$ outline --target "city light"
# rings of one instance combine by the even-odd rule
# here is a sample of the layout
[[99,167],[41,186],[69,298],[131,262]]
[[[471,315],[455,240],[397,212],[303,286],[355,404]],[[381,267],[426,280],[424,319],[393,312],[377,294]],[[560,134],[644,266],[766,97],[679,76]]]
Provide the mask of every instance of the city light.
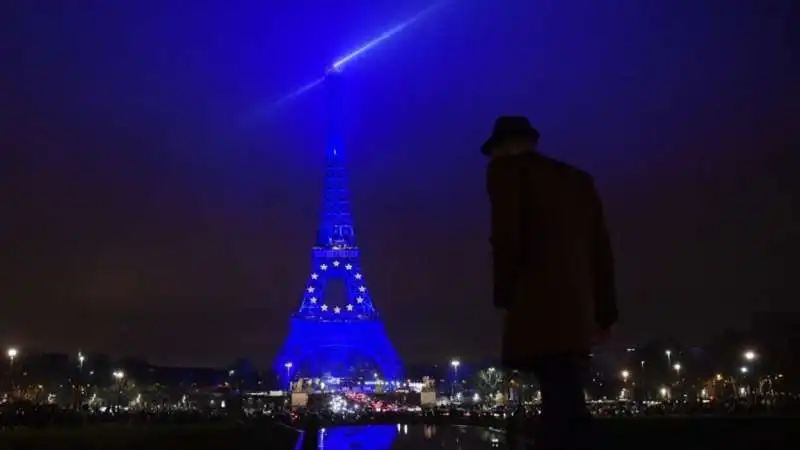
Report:
[[115,379],[119,381],[125,378],[125,374],[124,372],[120,370],[117,370],[112,373],[112,374]]
[[752,360],[756,359],[757,354],[753,351],[745,351],[743,355],[744,359],[748,361],[752,361]]
[[456,393],[456,384],[458,380],[458,369],[460,365],[460,361],[457,359],[453,359],[450,363],[453,369],[453,381],[451,385],[451,396],[454,396]]
[[630,372],[627,370],[623,370],[621,373],[621,376],[626,383],[630,375]]
[[12,347],[7,350],[7,355],[12,362],[18,355],[18,351],[16,348]]

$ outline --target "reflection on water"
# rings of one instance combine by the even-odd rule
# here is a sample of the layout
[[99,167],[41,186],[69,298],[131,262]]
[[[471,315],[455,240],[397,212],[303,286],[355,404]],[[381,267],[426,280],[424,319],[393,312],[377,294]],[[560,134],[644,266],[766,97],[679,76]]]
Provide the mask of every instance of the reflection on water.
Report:
[[428,439],[432,439],[436,434],[436,426],[434,425],[424,425],[423,432],[425,438]]
[[[399,424],[393,425],[343,426],[320,430],[317,435],[316,450],[353,450],[448,449],[471,450],[498,448],[505,447],[504,434],[489,429],[469,427],[437,427],[433,425],[416,425]],[[311,439],[304,443],[304,448],[315,448]]]
[[394,441],[397,436],[401,426],[385,425],[373,425],[369,426],[336,427],[329,429],[323,429],[319,431],[318,444],[318,449],[333,450],[350,450],[354,449],[369,450],[390,450]]

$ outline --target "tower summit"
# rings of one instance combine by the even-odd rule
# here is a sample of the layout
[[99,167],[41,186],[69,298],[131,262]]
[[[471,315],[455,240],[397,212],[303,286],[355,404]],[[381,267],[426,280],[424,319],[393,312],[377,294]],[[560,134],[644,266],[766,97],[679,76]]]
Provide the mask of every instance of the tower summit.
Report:
[[328,127],[328,141],[325,154],[325,175],[323,197],[323,202],[316,243],[318,247],[334,247],[346,248],[355,246],[355,239],[352,213],[350,205],[345,162],[345,154],[343,150],[343,128],[342,121],[344,114],[344,99],[342,75],[339,70],[332,68],[327,73],[325,80],[327,99]]
[[385,379],[397,379],[401,373],[401,364],[375,308],[361,268],[360,250],[356,243],[348,189],[342,126],[344,97],[342,73],[335,68],[326,73],[325,84],[327,97],[328,139],[325,155],[325,175],[322,207],[315,245],[312,248],[312,267],[304,289],[299,309],[293,314],[289,335],[275,363],[276,370],[290,379],[326,377],[357,378],[378,373]]

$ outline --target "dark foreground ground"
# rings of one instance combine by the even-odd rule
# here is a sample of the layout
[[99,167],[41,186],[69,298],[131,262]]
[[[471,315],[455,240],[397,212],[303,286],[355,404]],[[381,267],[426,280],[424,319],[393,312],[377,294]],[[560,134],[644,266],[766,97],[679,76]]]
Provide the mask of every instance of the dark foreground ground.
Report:
[[[294,449],[298,433],[278,425],[215,425],[155,426],[100,425],[84,428],[31,430],[21,429],[0,431],[0,449],[29,449],[89,450],[100,449],[128,450],[182,449],[205,450]],[[602,419],[597,421],[597,433],[603,448],[614,449],[631,448],[685,450],[693,449],[760,450],[800,449],[800,419],[754,418],[641,418],[625,419]],[[469,427],[375,425],[371,426],[331,428],[321,435],[326,450],[348,449],[370,450],[405,449],[474,449],[505,448],[504,433]]]

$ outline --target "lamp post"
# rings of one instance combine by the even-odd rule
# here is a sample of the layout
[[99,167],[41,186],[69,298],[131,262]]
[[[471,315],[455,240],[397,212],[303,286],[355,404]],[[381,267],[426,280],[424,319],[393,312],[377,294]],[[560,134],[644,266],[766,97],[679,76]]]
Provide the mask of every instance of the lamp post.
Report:
[[117,403],[117,411],[121,407],[122,399],[122,384],[125,377],[125,373],[121,370],[115,370],[112,374],[117,384],[117,392],[118,396]]
[[288,391],[291,391],[291,370],[294,364],[290,361],[284,364],[285,369],[286,367],[287,381]]
[[663,388],[660,388],[659,392],[661,396],[664,400],[668,400],[670,396],[671,393],[670,392],[666,387],[661,387]]
[[648,400],[649,396],[648,390],[647,379],[645,375],[645,367],[646,363],[645,359],[640,361],[641,373],[641,377],[640,382],[641,388],[643,395],[644,400]]
[[622,370],[620,374],[624,384],[623,393],[624,395],[628,390],[628,380],[630,376],[630,372],[627,370]]
[[77,410],[82,404],[84,391],[83,368],[84,363],[86,359],[82,352],[80,350],[77,357],[79,364],[79,370],[77,383],[76,390],[75,401],[76,403],[75,406]]
[[458,380],[458,369],[460,365],[460,361],[457,359],[453,359],[450,363],[453,369],[453,382],[451,391],[451,396],[454,397],[455,395],[455,387],[456,383]]
[[9,359],[9,377],[12,391],[15,387],[15,383],[13,369],[14,362],[17,357],[19,353],[15,347],[10,347],[7,351],[7,355]]
[[[755,380],[757,386],[759,387],[758,392],[751,385],[751,380],[749,379],[746,380],[750,401],[755,402],[755,397],[761,390],[758,376],[754,372],[752,379]],[[754,363],[758,356],[753,350],[746,350],[742,355],[743,359],[749,364]],[[741,367],[743,376],[745,376],[749,371],[749,367]]]
[[10,363],[10,365],[13,365],[15,359],[18,355],[18,351],[16,348],[12,347],[7,350],[7,355],[9,359]]

